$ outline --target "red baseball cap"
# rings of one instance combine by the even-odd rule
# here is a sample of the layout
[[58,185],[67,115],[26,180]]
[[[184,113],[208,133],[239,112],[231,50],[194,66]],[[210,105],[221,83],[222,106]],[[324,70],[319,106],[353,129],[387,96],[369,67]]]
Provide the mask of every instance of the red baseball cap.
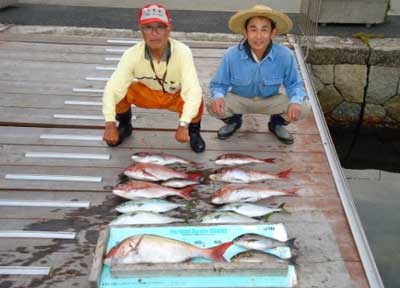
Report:
[[141,25],[143,25],[156,22],[160,22],[168,26],[172,25],[170,24],[171,21],[169,13],[167,9],[161,5],[159,4],[149,4],[140,9],[138,17],[140,26]]

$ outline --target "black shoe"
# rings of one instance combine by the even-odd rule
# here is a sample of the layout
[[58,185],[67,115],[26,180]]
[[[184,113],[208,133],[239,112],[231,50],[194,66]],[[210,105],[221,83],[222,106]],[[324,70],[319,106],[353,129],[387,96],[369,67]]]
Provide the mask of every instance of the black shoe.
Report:
[[119,122],[118,128],[119,138],[118,142],[115,144],[107,144],[112,147],[113,147],[117,146],[121,144],[125,138],[129,137],[132,133],[133,128],[131,123],[132,113],[130,108],[127,112],[117,114],[116,116],[116,120],[120,121]]
[[294,139],[292,135],[284,126],[288,125],[288,122],[280,115],[271,115],[268,125],[269,130],[283,143],[289,145],[294,143]]
[[242,114],[234,114],[234,115],[228,118],[223,119],[221,120],[227,124],[223,126],[219,129],[217,135],[220,140],[224,140],[229,138],[231,136],[241,127],[242,123]]
[[200,134],[200,129],[201,125],[199,121],[198,123],[190,123],[188,129],[189,129],[190,145],[193,151],[197,153],[200,153],[204,151],[206,147],[206,145]]

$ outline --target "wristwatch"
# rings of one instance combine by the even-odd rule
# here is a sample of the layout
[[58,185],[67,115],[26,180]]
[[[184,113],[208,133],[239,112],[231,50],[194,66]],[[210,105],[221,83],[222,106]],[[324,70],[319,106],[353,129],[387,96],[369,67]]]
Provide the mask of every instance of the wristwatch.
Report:
[[189,125],[189,123],[182,121],[180,121],[179,124],[180,127],[188,127]]

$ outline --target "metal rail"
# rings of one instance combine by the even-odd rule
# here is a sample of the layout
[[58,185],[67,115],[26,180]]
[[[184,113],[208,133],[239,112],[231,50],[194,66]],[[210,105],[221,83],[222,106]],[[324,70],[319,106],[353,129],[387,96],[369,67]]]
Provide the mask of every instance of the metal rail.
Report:
[[110,154],[99,154],[77,153],[64,153],[42,152],[26,152],[25,155],[26,158],[48,158],[65,159],[96,160],[110,160]]
[[62,119],[66,119],[83,120],[99,120],[104,121],[104,117],[103,116],[91,115],[81,115],[63,114],[54,114],[53,117],[55,118]]
[[44,267],[24,266],[0,266],[0,275],[39,275],[44,276],[49,275],[51,268],[49,267]]
[[88,201],[62,201],[40,200],[26,200],[6,199],[1,199],[0,202],[0,206],[7,206],[28,207],[50,207],[71,208],[89,208],[90,206],[90,202]]
[[107,81],[111,78],[107,77],[91,77],[89,76],[85,78],[87,81]]
[[38,137],[41,139],[56,140],[70,140],[89,141],[103,141],[102,138],[102,136],[91,136],[79,135],[59,134],[42,134]]
[[69,100],[65,100],[64,103],[66,105],[75,105],[92,106],[102,106],[102,102],[98,101],[81,101]]
[[30,231],[22,230],[0,230],[0,238],[33,238],[54,239],[75,239],[77,233],[73,232],[64,232],[42,231]]
[[49,181],[61,181],[82,182],[102,182],[102,177],[90,176],[84,176],[62,175],[50,175],[28,174],[6,174],[4,179],[13,180],[28,180]]
[[309,72],[305,63],[302,51],[297,43],[296,43],[294,35],[288,35],[289,43],[294,46],[295,53],[305,85],[306,91],[309,96],[316,122],[321,138],[335,182],[349,225],[353,235],[354,240],[360,256],[362,264],[369,282],[370,286],[375,288],[384,287],[365,234],[356,207],[354,203],[345,177],[338,158],[319,102],[316,96],[314,88],[309,76]]
[[104,89],[100,89],[88,88],[73,88],[73,92],[78,93],[103,93],[104,91]]

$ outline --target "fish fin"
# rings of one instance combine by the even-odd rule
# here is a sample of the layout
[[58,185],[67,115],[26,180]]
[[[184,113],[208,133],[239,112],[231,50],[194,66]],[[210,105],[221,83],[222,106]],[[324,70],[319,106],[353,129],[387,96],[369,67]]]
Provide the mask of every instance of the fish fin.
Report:
[[275,163],[275,160],[277,159],[273,158],[266,158],[261,160],[264,162],[267,163]]
[[279,178],[289,178],[289,175],[293,169],[291,168],[288,169],[284,171],[279,172],[277,175]]
[[182,189],[178,190],[179,191],[179,195],[181,195],[184,199],[188,200],[191,199],[191,193],[194,189],[196,185],[191,185],[189,186],[188,186]]
[[297,261],[296,263],[297,260],[298,255],[297,257],[297,255],[293,255],[292,257],[288,259],[288,263],[291,265],[297,265]]
[[231,241],[212,247],[205,250],[206,256],[211,259],[217,262],[226,262],[226,260],[223,255],[226,251],[233,243],[234,242]]
[[287,246],[293,249],[298,249],[298,248],[295,242],[296,240],[296,238],[292,238],[288,240],[284,243],[287,245]]
[[129,181],[130,179],[128,176],[123,173],[119,174],[118,177],[119,183],[117,184],[123,184]]
[[188,178],[188,179],[192,180],[197,181],[203,176],[203,172],[187,172]]
[[192,161],[189,161],[190,165],[197,168],[202,168],[203,166],[203,164],[201,163],[196,162]]
[[284,206],[285,206],[285,202],[281,203],[277,208],[281,209],[281,211],[279,212],[286,214],[290,214],[292,213],[288,211]]

